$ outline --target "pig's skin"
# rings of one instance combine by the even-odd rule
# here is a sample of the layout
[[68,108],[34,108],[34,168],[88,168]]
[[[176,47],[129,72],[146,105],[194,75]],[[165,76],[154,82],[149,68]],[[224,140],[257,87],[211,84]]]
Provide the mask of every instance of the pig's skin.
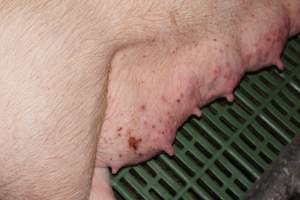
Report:
[[[190,114],[201,115],[197,108],[219,97],[225,97],[230,101],[234,99],[232,92],[245,72],[254,71],[273,64],[282,69],[283,65],[280,60],[280,55],[287,38],[299,30],[300,6],[300,1],[257,0],[241,1],[234,0],[224,1],[217,1],[197,0],[178,9],[171,8],[166,10],[166,19],[164,27],[159,30],[161,31],[146,42],[124,48],[117,53],[112,62],[112,70],[109,77],[108,96],[108,105],[98,146],[97,161],[97,167],[111,167],[114,174],[124,165],[135,164],[148,159],[162,151],[173,155],[172,143],[175,137],[175,131]],[[196,15],[189,6],[199,9]],[[192,21],[190,16],[185,16],[186,12],[194,14]],[[150,19],[152,14],[150,8],[148,14]],[[181,20],[188,17],[188,23]]]
[[[92,194],[90,199],[113,199],[105,168],[94,168],[97,141],[99,138],[97,163],[99,167],[113,166],[114,171],[125,164],[137,163],[148,158],[163,149],[172,154],[171,144],[174,138],[175,129],[196,107],[225,94],[231,99],[230,94],[244,72],[277,62],[287,36],[299,31],[300,4],[298,0],[281,1],[277,0],[230,0],[226,1],[190,0],[167,0],[163,1],[139,0],[124,1],[76,0],[0,0],[0,7],[0,153],[0,199],[7,200],[57,200],[70,199],[79,200],[88,198],[93,175]],[[106,125],[99,137],[105,109],[108,83],[109,94]],[[252,50],[253,45],[260,40],[265,41],[276,39],[275,46],[258,46]],[[177,124],[171,124],[162,117],[162,125],[148,121],[156,118],[159,122],[163,112]],[[164,129],[166,138],[148,131],[153,129]],[[119,119],[121,112],[127,115],[118,120],[115,127],[110,119]],[[142,136],[141,128],[145,118],[148,124]],[[261,32],[251,33],[257,26],[262,27]],[[271,50],[272,54],[265,56],[263,50]],[[129,128],[134,131],[133,135],[126,135]],[[220,74],[214,81],[213,71]],[[122,137],[118,137],[118,130],[122,131]],[[255,16],[249,15],[251,9]],[[272,38],[266,38],[271,33]]]

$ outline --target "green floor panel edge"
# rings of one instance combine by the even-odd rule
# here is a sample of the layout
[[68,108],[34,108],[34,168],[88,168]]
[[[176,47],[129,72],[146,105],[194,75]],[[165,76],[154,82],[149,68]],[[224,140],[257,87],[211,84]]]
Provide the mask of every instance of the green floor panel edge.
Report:
[[289,41],[282,58],[285,65],[285,70],[281,72],[274,68],[268,69],[257,73],[249,74],[245,77],[235,92],[236,99],[234,103],[228,103],[224,100],[218,100],[203,109],[203,115],[201,119],[191,117],[178,131],[174,146],[176,154],[171,158],[164,154],[160,155],[149,161],[134,167],[128,167],[123,169],[116,175],[112,177],[112,183],[117,199],[124,200],[243,200],[247,191],[253,187],[254,183],[263,173],[271,168],[272,161],[276,159],[285,146],[291,142],[294,136],[300,132],[300,38],[296,37]]

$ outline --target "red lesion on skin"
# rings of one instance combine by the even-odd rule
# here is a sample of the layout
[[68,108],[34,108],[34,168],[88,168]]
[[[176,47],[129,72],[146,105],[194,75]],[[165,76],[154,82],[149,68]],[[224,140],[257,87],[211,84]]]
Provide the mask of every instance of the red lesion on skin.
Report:
[[139,146],[142,141],[142,139],[140,138],[138,139],[134,137],[129,137],[128,142],[129,147],[135,150],[135,151],[138,150]]
[[181,100],[179,99],[176,100],[177,103],[181,103]]
[[245,58],[245,62],[248,63],[249,63],[252,57],[253,56],[249,53],[247,54],[246,54]]
[[146,111],[146,105],[142,104],[144,105],[141,105],[140,110],[142,111]]
[[123,130],[122,129],[124,128],[120,127],[116,130],[119,132]]

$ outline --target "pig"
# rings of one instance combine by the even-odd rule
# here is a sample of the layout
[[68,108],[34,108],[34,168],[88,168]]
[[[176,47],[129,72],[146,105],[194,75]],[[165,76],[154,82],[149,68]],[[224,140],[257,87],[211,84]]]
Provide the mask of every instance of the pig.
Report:
[[273,64],[282,70],[283,66],[280,60],[280,55],[288,37],[300,32],[300,0],[167,0],[163,1],[145,0],[112,1],[104,0],[33,0],[29,1],[13,0],[0,0],[0,128],[1,132],[0,137],[0,200],[60,200],[64,199],[81,200],[115,199],[109,181],[108,167],[115,173],[123,166],[140,163],[163,151],[173,156],[172,143],[175,137],[175,131],[190,114],[201,116],[201,112],[198,108],[220,97],[225,97],[230,101],[234,101],[233,90],[246,72],[258,70]]

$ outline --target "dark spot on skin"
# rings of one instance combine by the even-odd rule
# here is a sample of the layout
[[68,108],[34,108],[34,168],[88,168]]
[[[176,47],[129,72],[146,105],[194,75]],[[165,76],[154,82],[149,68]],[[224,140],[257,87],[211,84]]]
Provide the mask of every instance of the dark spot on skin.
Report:
[[215,38],[212,40],[215,42],[218,40]]
[[135,150],[135,151],[138,150],[139,146],[139,145],[142,141],[143,140],[139,138],[139,139],[134,138],[136,137],[129,137],[128,142],[129,147]]
[[148,56],[144,55],[141,57],[145,58]]
[[138,156],[141,157],[144,155],[141,153],[139,153]]
[[143,105],[140,107],[141,111],[145,111],[146,109],[146,105]]
[[179,103],[182,101],[179,99],[177,99],[176,102]]
[[110,158],[110,161],[112,161],[112,158]]
[[152,125],[152,129],[155,129],[157,127],[154,125]]
[[160,132],[164,135],[165,133],[165,131]]
[[118,136],[119,137],[122,135],[119,133]]
[[119,132],[124,128],[120,127],[116,130]]
[[121,154],[119,154],[119,158],[122,158],[124,156]]

